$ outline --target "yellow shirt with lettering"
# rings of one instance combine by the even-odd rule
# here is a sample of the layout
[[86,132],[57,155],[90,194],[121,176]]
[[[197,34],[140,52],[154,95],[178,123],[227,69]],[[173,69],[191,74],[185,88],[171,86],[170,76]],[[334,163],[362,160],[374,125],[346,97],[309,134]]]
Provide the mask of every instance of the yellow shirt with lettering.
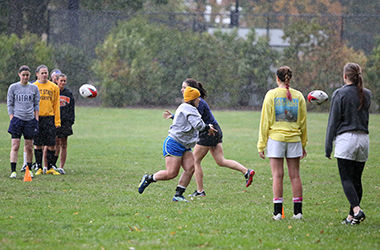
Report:
[[56,128],[61,126],[60,113],[60,94],[59,87],[51,81],[47,81],[46,83],[40,83],[38,80],[33,83],[38,87],[40,94],[40,101],[39,106],[40,108],[39,112],[39,116],[54,116],[55,124]]
[[304,97],[300,91],[290,88],[289,89],[292,96],[292,101],[288,100],[286,96],[287,92],[286,88],[279,88],[269,90],[266,95],[262,107],[261,118],[260,122],[259,137],[257,145],[258,152],[263,152],[266,146],[269,137],[274,140],[284,142],[302,142],[302,146],[305,147],[307,143],[307,137],[306,114],[307,114],[306,103]]

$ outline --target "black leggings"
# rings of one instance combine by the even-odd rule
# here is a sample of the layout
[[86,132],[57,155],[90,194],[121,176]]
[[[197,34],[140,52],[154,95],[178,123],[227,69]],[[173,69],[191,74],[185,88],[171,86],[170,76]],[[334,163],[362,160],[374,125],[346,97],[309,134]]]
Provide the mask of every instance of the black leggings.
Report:
[[349,214],[353,216],[354,215],[353,211],[353,207],[359,206],[361,201],[363,192],[361,179],[363,170],[366,162],[360,162],[338,158],[337,161],[341,180],[344,192],[350,204],[350,210]]

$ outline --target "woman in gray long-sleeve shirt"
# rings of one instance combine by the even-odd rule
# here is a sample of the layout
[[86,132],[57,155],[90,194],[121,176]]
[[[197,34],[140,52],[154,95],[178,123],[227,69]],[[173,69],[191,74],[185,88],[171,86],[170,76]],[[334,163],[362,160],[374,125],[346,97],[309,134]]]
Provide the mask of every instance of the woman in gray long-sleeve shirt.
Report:
[[174,201],[187,201],[183,195],[190,181],[194,171],[194,159],[190,148],[194,147],[198,139],[198,132],[201,131],[208,130],[210,134],[216,132],[212,124],[206,125],[203,121],[196,107],[199,105],[200,99],[200,92],[196,89],[191,87],[187,87],[184,92],[184,102],[177,109],[173,123],[169,130],[169,134],[165,140],[163,146],[163,155],[165,158],[166,168],[165,170],[161,170],[151,175],[144,175],[142,178],[137,191],[142,194],[148,185],[153,182],[173,179],[178,175],[181,165],[184,171],[179,180],[173,200]]
[[[11,145],[10,159],[11,169],[11,178],[16,178],[16,167],[21,136],[23,135],[25,140],[24,151],[26,152],[27,164],[31,171],[33,154],[33,138],[38,131],[39,106],[40,94],[37,86],[29,83],[30,71],[29,67],[25,65],[20,67],[18,74],[20,78],[20,81],[10,85],[7,95],[7,105],[10,122],[8,131],[11,135],[12,140]],[[34,174],[30,172],[32,176]]]
[[342,185],[346,196],[350,204],[349,215],[341,222],[344,224],[358,224],[365,219],[365,215],[360,206],[363,191],[361,179],[365,164],[368,158],[369,146],[368,126],[369,120],[369,112],[371,91],[363,87],[362,71],[359,65],[355,63],[347,63],[344,68],[343,73],[344,81],[345,85],[334,92],[332,98],[327,128],[325,144],[325,153],[326,157],[331,158],[333,141],[335,140],[335,152],[334,156],[337,160]]

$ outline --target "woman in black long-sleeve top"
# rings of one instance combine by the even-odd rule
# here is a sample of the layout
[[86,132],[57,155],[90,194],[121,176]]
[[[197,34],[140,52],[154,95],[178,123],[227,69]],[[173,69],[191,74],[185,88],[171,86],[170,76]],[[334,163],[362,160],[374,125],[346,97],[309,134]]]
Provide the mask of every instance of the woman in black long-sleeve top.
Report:
[[349,215],[341,222],[344,224],[358,224],[365,219],[365,215],[360,206],[363,191],[361,178],[365,163],[368,159],[369,145],[369,133],[368,129],[371,92],[367,89],[363,87],[362,71],[359,65],[355,63],[347,63],[344,68],[343,75],[345,85],[334,92],[332,98],[325,142],[325,151],[326,157],[331,158],[332,144],[335,139],[335,152],[334,156],[337,160],[342,185],[346,196],[350,204]]

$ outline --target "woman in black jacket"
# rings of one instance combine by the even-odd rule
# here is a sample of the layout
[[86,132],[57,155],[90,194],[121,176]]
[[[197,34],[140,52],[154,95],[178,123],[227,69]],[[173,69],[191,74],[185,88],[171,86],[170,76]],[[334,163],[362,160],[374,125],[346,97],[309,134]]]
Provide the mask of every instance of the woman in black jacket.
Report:
[[367,89],[363,87],[362,71],[359,65],[355,63],[347,63],[344,68],[343,75],[345,85],[334,92],[332,98],[325,142],[325,151],[326,157],[331,158],[332,144],[335,139],[335,152],[334,156],[337,160],[342,185],[346,196],[350,204],[349,215],[341,222],[344,224],[358,224],[365,219],[365,215],[360,206],[363,191],[361,178],[365,163],[368,159],[369,145],[369,131],[368,129],[371,92]]

